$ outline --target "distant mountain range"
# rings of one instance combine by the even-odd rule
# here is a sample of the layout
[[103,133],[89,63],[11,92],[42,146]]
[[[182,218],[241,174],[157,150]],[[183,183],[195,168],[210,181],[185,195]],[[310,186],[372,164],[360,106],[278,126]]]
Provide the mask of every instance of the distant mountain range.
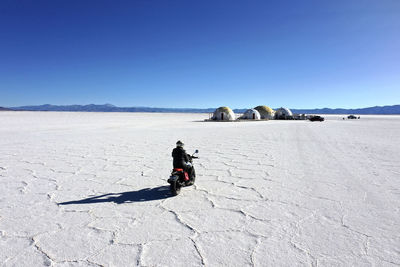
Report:
[[85,105],[56,105],[44,104],[46,105],[33,106],[29,106],[13,107],[8,109],[19,111],[63,111],[86,112],[150,112],[173,113],[209,113],[214,111],[214,108],[206,109],[182,108],[165,108],[143,107],[118,107],[111,104],[97,105],[93,104]]
[[[55,105],[45,104],[45,105],[4,108],[0,107],[0,110],[29,111],[63,111],[86,112],[150,112],[173,113],[210,113],[214,112],[215,108],[198,109],[192,108],[164,108],[142,107],[118,107],[110,104],[98,105],[93,104],[87,105]],[[334,109],[327,108],[317,109],[292,109],[292,113],[307,114],[379,114],[400,114],[400,105],[394,105],[390,106],[379,106],[355,109],[340,109],[342,108]],[[234,109],[234,113],[243,113],[247,109]]]

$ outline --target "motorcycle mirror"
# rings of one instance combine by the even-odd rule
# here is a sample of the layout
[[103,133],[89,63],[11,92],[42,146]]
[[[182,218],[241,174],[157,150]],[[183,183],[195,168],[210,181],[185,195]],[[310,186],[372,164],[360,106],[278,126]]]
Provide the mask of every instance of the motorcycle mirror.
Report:
[[198,151],[196,148],[195,153],[199,153],[199,149]]

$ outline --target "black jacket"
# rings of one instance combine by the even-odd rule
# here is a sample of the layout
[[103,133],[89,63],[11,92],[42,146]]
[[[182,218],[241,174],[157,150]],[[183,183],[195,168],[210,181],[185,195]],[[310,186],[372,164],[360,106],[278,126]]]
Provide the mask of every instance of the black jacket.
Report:
[[173,167],[176,168],[185,168],[186,166],[186,162],[189,162],[189,160],[188,156],[186,152],[183,148],[179,147],[175,147],[172,152],[173,162]]

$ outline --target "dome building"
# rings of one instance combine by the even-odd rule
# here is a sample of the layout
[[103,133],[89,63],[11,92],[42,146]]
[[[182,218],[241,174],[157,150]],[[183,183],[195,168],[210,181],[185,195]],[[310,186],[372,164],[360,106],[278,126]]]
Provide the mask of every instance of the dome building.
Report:
[[230,121],[235,120],[235,113],[228,107],[218,107],[220,108],[216,109],[211,119],[214,120]]
[[293,115],[291,111],[289,110],[291,109],[280,107],[282,108],[277,109],[275,113],[275,119],[293,119]]
[[270,107],[266,106],[258,106],[253,109],[257,110],[259,112],[261,120],[262,119],[272,119],[274,118],[274,114],[275,112]]
[[259,112],[255,109],[249,109],[243,113],[243,115],[239,118],[242,119],[255,120],[259,120],[261,117]]

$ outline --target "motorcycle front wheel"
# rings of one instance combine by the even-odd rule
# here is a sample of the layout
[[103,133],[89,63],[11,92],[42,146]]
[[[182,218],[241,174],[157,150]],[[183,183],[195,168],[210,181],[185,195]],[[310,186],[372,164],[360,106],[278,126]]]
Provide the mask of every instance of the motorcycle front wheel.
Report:
[[193,168],[192,172],[192,176],[189,183],[187,184],[189,185],[193,185],[195,182],[196,174],[195,173],[195,169]]

